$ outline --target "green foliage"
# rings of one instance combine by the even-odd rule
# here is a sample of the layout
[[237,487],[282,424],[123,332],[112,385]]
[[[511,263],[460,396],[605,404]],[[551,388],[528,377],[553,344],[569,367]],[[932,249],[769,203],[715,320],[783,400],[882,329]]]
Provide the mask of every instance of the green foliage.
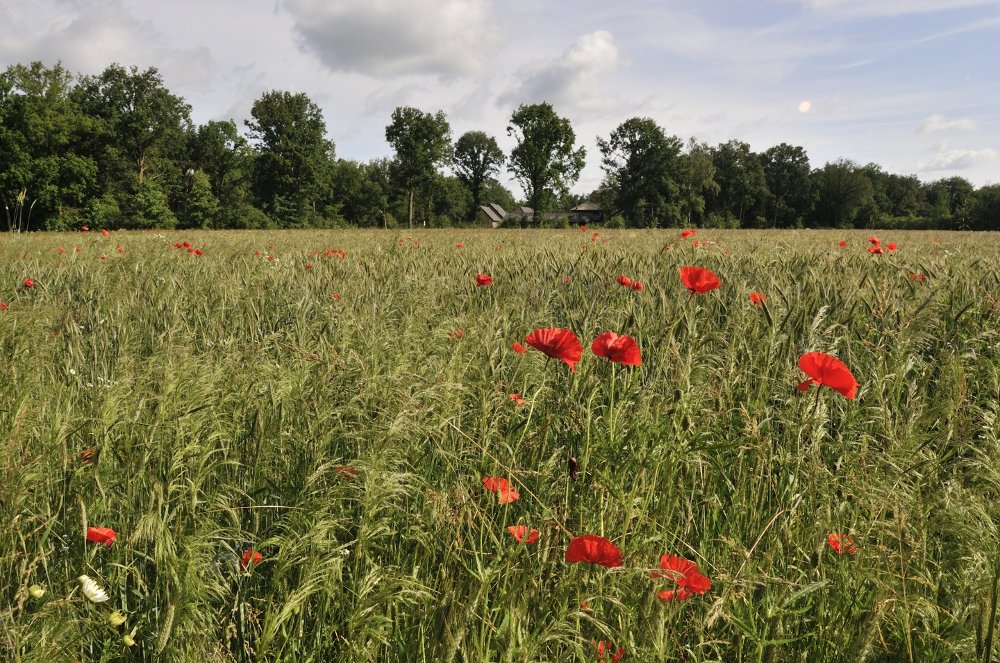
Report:
[[471,203],[466,219],[473,220],[483,202],[483,190],[488,180],[497,173],[505,161],[505,156],[494,138],[481,131],[468,131],[455,142],[452,166],[458,179],[467,187],[471,195]]
[[508,169],[524,190],[528,206],[540,214],[553,208],[555,200],[566,195],[570,185],[576,182],[584,165],[586,152],[583,147],[574,150],[575,136],[570,121],[557,115],[549,103],[520,105],[513,113],[507,128],[507,136],[513,136],[517,143],[512,150],[508,163]]
[[[813,215],[816,225],[846,228],[854,226],[859,212],[873,201],[873,190],[871,181],[857,165],[849,161],[841,160],[827,164],[814,174],[817,197]],[[876,221],[870,227],[880,227]],[[861,226],[866,227],[862,221]]]
[[[426,203],[439,175],[438,169],[449,163],[452,158],[451,129],[443,110],[433,114],[411,107],[398,107],[393,111],[390,124],[386,127],[385,137],[394,150],[396,155],[391,163],[390,173],[393,180],[405,193],[407,201],[408,226],[412,227],[417,206],[428,210],[421,218],[425,225],[430,212]],[[419,192],[422,201],[414,200]]]

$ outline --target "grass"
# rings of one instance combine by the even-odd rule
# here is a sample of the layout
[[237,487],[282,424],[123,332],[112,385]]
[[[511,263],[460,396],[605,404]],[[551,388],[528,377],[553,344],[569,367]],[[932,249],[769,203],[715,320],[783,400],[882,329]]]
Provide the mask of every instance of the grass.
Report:
[[[697,249],[673,232],[578,232],[365,232],[36,234],[0,239],[0,395],[0,659],[12,661],[595,661],[600,639],[625,649],[625,661],[992,661],[999,656],[994,641],[1000,568],[1000,243],[996,234],[897,233],[898,252],[872,257],[859,231],[699,231]],[[798,394],[798,355],[826,351],[846,362],[862,386],[853,402],[826,388]],[[664,581],[649,578],[664,552],[694,560],[713,583],[710,592],[676,604],[656,600]],[[532,350],[520,356],[510,346],[537,327],[572,328],[586,348],[577,372]],[[622,548],[624,566],[613,570],[562,560],[571,535],[602,534]],[[608,330],[636,337],[645,363],[633,369],[609,364],[590,353],[591,339]],[[677,278],[679,266],[710,267],[724,283],[716,292],[691,297]],[[506,506],[482,488],[481,478],[508,476],[522,496]],[[83,598],[76,577],[92,576],[112,597],[101,605]],[[112,527],[119,535],[111,549],[85,542],[87,526]],[[825,542],[832,531],[855,537],[857,556],[836,555]],[[515,523],[540,529],[537,545],[517,545],[505,528]],[[239,558],[248,547],[263,554],[263,562],[244,571]],[[644,282],[642,293],[618,285],[619,273]],[[747,300],[754,289],[768,295],[764,310]],[[479,271],[495,277],[492,287],[474,287]],[[184,240],[205,252],[199,257],[173,245]],[[127,616],[118,628],[106,621],[113,609]],[[570,455],[580,463],[576,482],[566,470]]]

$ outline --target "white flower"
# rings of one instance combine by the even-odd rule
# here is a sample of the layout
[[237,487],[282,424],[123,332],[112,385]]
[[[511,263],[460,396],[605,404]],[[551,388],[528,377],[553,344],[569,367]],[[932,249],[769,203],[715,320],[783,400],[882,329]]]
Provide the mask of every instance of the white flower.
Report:
[[80,583],[83,594],[91,601],[95,603],[100,603],[109,600],[109,596],[93,579],[86,575],[82,575],[77,578]]

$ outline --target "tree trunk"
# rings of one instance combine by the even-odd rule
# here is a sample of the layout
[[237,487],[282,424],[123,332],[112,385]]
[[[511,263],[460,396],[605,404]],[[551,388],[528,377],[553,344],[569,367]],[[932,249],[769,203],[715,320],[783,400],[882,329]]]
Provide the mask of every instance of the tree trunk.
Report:
[[408,218],[408,226],[412,231],[413,225],[414,201],[414,191],[411,189],[409,193]]

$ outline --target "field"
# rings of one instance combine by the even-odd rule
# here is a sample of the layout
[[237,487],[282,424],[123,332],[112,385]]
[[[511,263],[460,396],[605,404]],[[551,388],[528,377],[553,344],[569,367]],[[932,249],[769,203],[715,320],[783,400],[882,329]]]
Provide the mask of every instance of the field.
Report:
[[[1000,655],[995,629],[1000,571],[1000,235],[898,232],[880,238],[899,247],[876,256],[862,231],[711,231],[682,240],[678,231],[452,231],[67,233],[0,236],[0,538],[0,661],[616,661],[853,661],[992,661]],[[825,352],[842,359],[859,384],[855,399],[815,383],[802,393],[801,354]],[[569,328],[584,345],[577,370],[530,347],[523,355],[512,348],[537,328]],[[606,537],[623,553],[620,567],[565,561],[569,540],[587,533]],[[590,343],[604,331],[631,335],[641,351],[642,366],[624,366],[595,356]],[[695,562],[711,588],[659,598],[679,580],[659,567],[667,553]],[[679,267],[704,266],[719,276],[722,288],[694,295],[680,282]],[[113,546],[86,540],[93,527],[115,530]],[[540,531],[534,544],[516,542],[510,524]],[[510,489],[486,490],[489,477],[508,478]],[[619,274],[643,283],[642,291],[618,284]],[[760,308],[748,299],[754,290],[767,296]]]

